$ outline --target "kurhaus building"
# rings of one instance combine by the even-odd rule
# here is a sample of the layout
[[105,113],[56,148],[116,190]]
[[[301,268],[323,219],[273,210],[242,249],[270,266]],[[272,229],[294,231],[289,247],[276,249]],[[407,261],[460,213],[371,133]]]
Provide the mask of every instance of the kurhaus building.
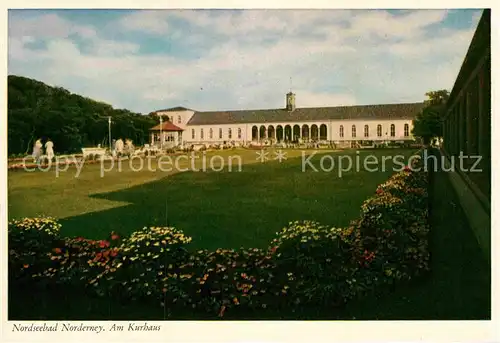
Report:
[[300,141],[331,142],[336,144],[349,146],[364,141],[398,141],[413,140],[412,132],[412,121],[425,104],[421,103],[410,103],[352,106],[323,107],[307,108],[295,108],[295,93],[289,92],[286,96],[286,107],[281,109],[218,111],[197,111],[182,107],[177,107],[153,112],[160,117],[160,124],[151,129],[151,144],[156,145],[161,144],[160,138],[162,135],[165,145],[172,145],[203,144],[207,145],[233,142],[240,144],[247,144],[253,142],[266,143]]

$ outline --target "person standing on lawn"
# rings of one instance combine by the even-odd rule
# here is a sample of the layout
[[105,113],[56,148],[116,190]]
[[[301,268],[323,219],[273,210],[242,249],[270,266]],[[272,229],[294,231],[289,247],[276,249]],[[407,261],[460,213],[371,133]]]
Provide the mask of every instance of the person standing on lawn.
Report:
[[36,140],[35,144],[34,144],[32,156],[36,164],[39,160],[42,154],[42,148],[43,146],[40,138],[37,140]]
[[53,146],[54,146],[53,142],[49,138],[45,144],[45,149],[48,160],[51,162],[54,157],[54,153]]
[[116,154],[117,156],[121,156],[123,154],[124,144],[123,140],[120,137],[115,143]]

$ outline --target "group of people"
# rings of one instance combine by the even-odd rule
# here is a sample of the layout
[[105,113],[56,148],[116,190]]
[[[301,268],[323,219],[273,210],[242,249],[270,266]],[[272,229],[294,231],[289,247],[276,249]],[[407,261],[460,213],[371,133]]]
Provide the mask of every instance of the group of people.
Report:
[[[45,144],[42,143],[42,138],[38,138],[34,143],[32,156],[36,164],[43,158],[41,157],[47,158],[50,162],[54,157],[54,143],[50,139],[50,138],[46,140]],[[134,147],[131,140],[127,139],[125,143],[120,137],[118,140],[113,140],[113,152],[112,152],[114,156],[120,156],[125,153],[130,154],[134,151]],[[45,156],[43,149],[45,146]]]
[[[43,148],[44,146],[41,138],[40,138],[36,140],[34,144],[32,156],[35,162],[37,163],[39,162],[43,155]],[[49,139],[46,140],[45,145],[45,156],[51,162],[54,157],[54,143]]]
[[133,153],[134,147],[131,140],[127,139],[124,144],[124,141],[120,138],[116,140],[113,140],[113,150],[112,152],[114,156],[121,156],[125,154],[123,153],[129,154]]

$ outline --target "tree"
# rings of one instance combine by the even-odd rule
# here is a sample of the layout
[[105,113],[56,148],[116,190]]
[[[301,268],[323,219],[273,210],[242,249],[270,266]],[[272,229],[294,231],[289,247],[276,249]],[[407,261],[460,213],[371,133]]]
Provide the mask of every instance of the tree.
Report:
[[445,105],[449,97],[449,93],[448,90],[438,90],[436,91],[430,91],[425,94],[425,95],[429,98],[423,102],[430,105]]
[[111,105],[74,94],[63,88],[49,86],[39,81],[19,76],[8,75],[8,154],[28,153],[37,138],[51,138],[55,145],[56,151],[72,153],[81,151],[81,147],[94,146],[108,140],[108,116],[112,117],[113,125],[112,134],[132,139],[138,143],[147,142],[150,128],[157,124],[156,117],[134,113],[124,109],[114,109]]
[[449,97],[449,92],[446,90],[429,91],[425,95],[429,98],[424,101],[426,105],[413,121],[413,128],[412,133],[414,136],[422,138],[424,144],[429,144],[432,138],[436,137],[440,138],[443,136],[442,129],[442,118],[445,112],[446,107],[446,103]]

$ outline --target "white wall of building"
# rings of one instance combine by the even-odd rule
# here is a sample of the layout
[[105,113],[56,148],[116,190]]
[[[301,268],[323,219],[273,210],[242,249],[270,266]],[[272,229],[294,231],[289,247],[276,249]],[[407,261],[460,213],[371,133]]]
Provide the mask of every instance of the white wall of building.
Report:
[[[331,140],[337,141],[348,140],[402,140],[413,139],[411,132],[413,127],[412,120],[400,119],[395,120],[344,120],[332,121],[330,124],[331,136]],[[356,137],[352,137],[352,127],[354,124],[356,128]],[[340,128],[342,125],[344,129],[344,134],[342,138],[340,135]],[[381,125],[381,136],[378,135],[377,129],[378,125]],[[365,137],[365,125],[368,125],[368,137]],[[405,136],[405,124],[408,125],[408,136]],[[394,136],[391,135],[391,125],[394,125]]]
[[[221,125],[188,125],[183,133],[183,141],[186,143],[214,143],[235,141],[238,142],[243,142],[248,141],[248,124],[223,124]],[[251,137],[251,131],[250,133],[250,139]]]
[[194,111],[190,110],[185,110],[181,111],[159,111],[155,113],[159,116],[162,116],[165,120],[167,116],[172,123],[180,128],[185,129],[187,128],[187,124],[194,114]]

